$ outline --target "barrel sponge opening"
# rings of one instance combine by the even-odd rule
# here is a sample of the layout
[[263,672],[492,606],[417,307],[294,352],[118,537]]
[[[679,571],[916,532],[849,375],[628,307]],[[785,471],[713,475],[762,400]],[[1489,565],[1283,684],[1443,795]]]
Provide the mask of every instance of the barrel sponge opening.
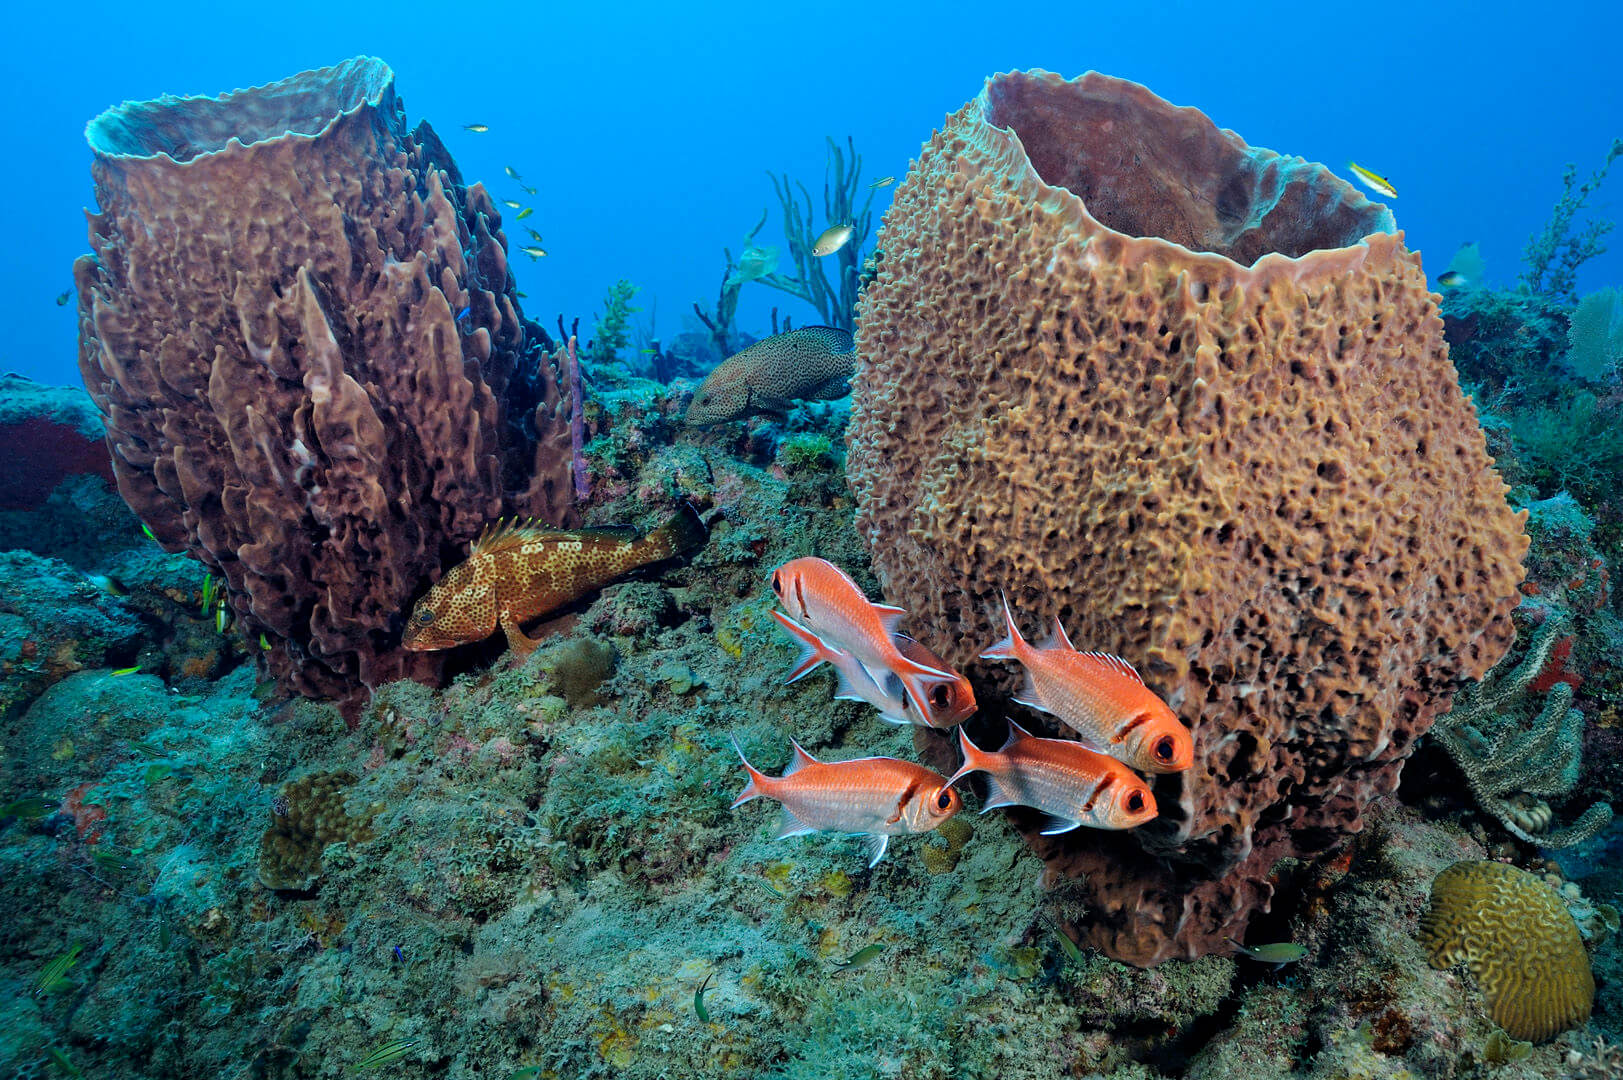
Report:
[[387,64],[375,57],[356,57],[334,66],[302,73],[257,87],[211,96],[161,96],[150,101],[126,102],[103,112],[86,125],[86,139],[97,155],[121,157],[168,157],[179,163],[225,149],[233,140],[244,145],[291,135],[315,137],[346,115],[365,105],[379,105],[392,91],[392,74]]
[[1194,251],[1217,253],[1248,267],[1270,252],[1296,258],[1316,250],[1351,246],[1371,233],[1396,231],[1392,215],[1319,164],[1249,146],[1232,131],[1219,129],[1199,110],[1173,106],[1140,85],[1092,73],[1069,81],[1038,71],[1013,73],[990,81],[981,102],[986,122],[1017,135],[1033,168],[1045,183],[1073,192],[1098,223],[1131,237],[1159,237]]

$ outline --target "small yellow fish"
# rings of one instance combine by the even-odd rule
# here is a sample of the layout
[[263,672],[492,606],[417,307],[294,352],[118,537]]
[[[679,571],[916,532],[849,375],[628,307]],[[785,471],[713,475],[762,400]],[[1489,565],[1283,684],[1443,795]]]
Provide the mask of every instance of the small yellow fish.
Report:
[[44,966],[35,980],[33,992],[35,996],[59,991],[74,984],[66,978],[66,973],[76,964],[83,945],[75,942],[67,952],[53,959]]
[[515,296],[520,299],[528,299],[527,294],[521,291],[515,291]]
[[522,204],[516,200],[504,199],[502,201],[508,208],[517,210],[522,208]]
[[489,131],[489,126],[481,123],[465,124],[464,129],[473,133],[485,133]]
[[416,1038],[397,1038],[382,1045],[351,1067],[351,1072],[378,1067],[400,1060],[419,1044],[420,1040]]
[[1228,941],[1235,946],[1237,950],[1253,959],[1277,965],[1299,961],[1307,955],[1307,947],[1290,942],[1271,943],[1255,947],[1247,946],[1228,936]]
[[882,188],[889,186],[895,182],[895,176],[886,176],[876,181],[869,186],[870,190]]
[[533,197],[538,193],[536,188],[521,184],[520,187],[525,193]]
[[1447,270],[1438,276],[1438,281],[1442,286],[1452,288],[1458,287],[1467,283],[1468,279],[1458,271],[1454,270]]
[[1391,183],[1385,178],[1359,165],[1355,162],[1348,162],[1349,167],[1358,180],[1377,193],[1388,198],[1394,198],[1398,195]]
[[504,171],[508,176],[516,181],[521,180],[520,174],[511,166],[504,166]]
[[885,944],[875,943],[864,947],[845,959],[832,961],[840,970],[850,970],[865,966],[884,952],[886,948]]
[[111,672],[112,677],[120,677],[138,673],[141,669],[139,665],[135,666],[118,669]]
[[854,233],[854,227],[850,224],[833,225],[825,230],[815,241],[812,251],[814,256],[823,257],[834,253],[841,249],[850,240]]
[[533,259],[537,259],[547,256],[547,251],[538,245],[532,245],[520,248],[519,250]]
[[541,234],[532,227],[526,226],[526,230],[534,240],[538,243],[542,242],[543,238]]
[[533,214],[533,208],[526,207],[517,213],[515,220],[522,220]]

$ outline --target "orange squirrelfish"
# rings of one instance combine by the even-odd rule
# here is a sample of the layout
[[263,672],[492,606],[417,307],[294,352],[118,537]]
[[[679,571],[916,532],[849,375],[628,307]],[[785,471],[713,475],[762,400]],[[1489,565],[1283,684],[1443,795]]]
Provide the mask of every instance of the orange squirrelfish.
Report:
[[959,728],[959,741],[965,764],[947,781],[951,785],[972,772],[987,774],[988,796],[982,812],[1001,806],[1019,805],[1035,808],[1046,816],[1040,831],[1044,835],[1060,834],[1084,825],[1101,829],[1129,829],[1156,818],[1156,803],[1146,782],[1120,762],[1071,740],[1037,738],[1010,721],[1010,736],[997,753],[979,750]]
[[791,739],[795,757],[781,778],[769,777],[752,767],[734,741],[750,780],[731,806],[735,808],[762,795],[779,801],[785,809],[777,837],[795,836],[818,831],[834,831],[862,834],[870,869],[883,858],[891,835],[929,832],[959,811],[962,799],[940,774],[914,763],[888,757],[871,757],[841,762],[821,763]]
[[835,565],[821,558],[805,557],[789,561],[772,572],[771,587],[792,617],[832,647],[851,654],[877,686],[884,687],[891,675],[900,680],[905,697],[920,717],[932,716],[929,698],[932,686],[939,682],[955,683],[959,677],[952,671],[921,663],[904,655],[892,637],[904,610],[893,606],[870,603],[855,582]]
[[535,525],[499,522],[487,527],[473,546],[467,559],[447,572],[416,604],[402,639],[403,648],[418,651],[431,651],[483,640],[501,627],[515,653],[525,658],[540,645],[521,631],[520,623],[558,609],[628,572],[690,550],[702,543],[706,532],[692,506],[685,504],[671,520],[640,539],[626,529],[563,531]]
[[1170,708],[1145,685],[1133,666],[1110,654],[1077,652],[1056,618],[1054,637],[1042,647],[1034,647],[1021,636],[1004,597],[1003,605],[1008,635],[981,655],[985,659],[1015,659],[1023,665],[1027,681],[1017,702],[1055,716],[1078,733],[1083,742],[1140,771],[1167,773],[1189,769],[1193,761],[1192,737]]
[[[774,611],[773,616],[782,629],[802,645],[802,653],[784,683],[796,682],[827,661],[839,675],[835,699],[865,701],[877,708],[883,720],[897,724],[919,723],[933,728],[946,729],[961,723],[976,711],[976,700],[968,680],[955,672],[952,679],[938,679],[929,683],[926,698],[930,711],[923,717],[908,708],[908,703],[900,678],[887,672],[883,682],[876,681],[852,654],[827,643],[814,633],[780,612]],[[952,671],[932,650],[906,635],[892,634],[892,640],[903,657],[928,667]]]

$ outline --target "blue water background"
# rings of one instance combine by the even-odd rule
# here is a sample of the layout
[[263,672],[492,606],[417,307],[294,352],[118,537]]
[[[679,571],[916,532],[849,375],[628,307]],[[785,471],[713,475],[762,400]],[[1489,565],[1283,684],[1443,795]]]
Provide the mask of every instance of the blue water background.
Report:
[[[609,284],[624,277],[643,287],[640,321],[669,342],[696,301],[713,308],[726,244],[734,250],[765,207],[774,214],[761,239],[782,245],[768,169],[805,179],[820,203],[826,135],[854,135],[867,177],[902,176],[923,141],[995,71],[1040,66],[1071,76],[1092,69],[1141,81],[1172,102],[1196,106],[1252,143],[1341,168],[1351,158],[1390,177],[1400,193],[1392,208],[1434,276],[1462,241],[1480,241],[1493,282],[1513,282],[1527,238],[1548,218],[1566,161],[1589,173],[1623,129],[1622,4],[1047,3],[1043,4],[596,3],[592,4],[14,4],[5,15],[10,106],[0,120],[12,167],[0,219],[7,246],[0,287],[10,309],[0,366],[48,381],[75,382],[76,309],[53,302],[71,283],[71,260],[88,249],[82,208],[94,202],[83,124],[119,100],[226,91],[370,52],[392,64],[410,119],[431,121],[470,180],[483,179],[498,197],[523,197],[501,171],[510,164],[541,191],[531,218],[552,254],[541,262],[513,259],[528,314],[550,325],[561,310],[590,323]],[[753,285],[745,289],[738,326],[762,334],[773,304],[807,324],[815,313],[787,296]],[[1623,233],[1610,253],[1584,268],[1582,288],[1623,281]],[[1623,218],[1623,165],[1590,203],[1599,215]],[[488,135],[461,130],[474,121],[491,125]]]

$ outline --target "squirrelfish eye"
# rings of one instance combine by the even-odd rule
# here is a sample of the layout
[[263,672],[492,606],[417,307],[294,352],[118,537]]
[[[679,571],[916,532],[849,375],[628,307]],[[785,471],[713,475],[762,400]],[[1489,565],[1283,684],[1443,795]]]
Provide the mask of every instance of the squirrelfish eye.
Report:
[[1140,791],[1131,792],[1126,800],[1126,809],[1132,813],[1138,813],[1143,811],[1145,807],[1145,801],[1143,793]]
[[946,810],[950,808],[952,804],[952,794],[950,789],[943,789],[938,796],[937,801],[938,808],[942,810]]
[[775,594],[782,596],[783,589],[780,575],[775,571],[771,580],[771,587]]
[[1173,738],[1169,736],[1163,736],[1154,742],[1153,753],[1158,762],[1169,763],[1175,759],[1175,747]]
[[949,706],[951,699],[950,690],[946,684],[936,684],[929,693],[929,703],[937,709],[944,709]]
[[418,623],[426,625],[433,621],[434,614],[432,610],[426,608],[418,611],[416,618]]

